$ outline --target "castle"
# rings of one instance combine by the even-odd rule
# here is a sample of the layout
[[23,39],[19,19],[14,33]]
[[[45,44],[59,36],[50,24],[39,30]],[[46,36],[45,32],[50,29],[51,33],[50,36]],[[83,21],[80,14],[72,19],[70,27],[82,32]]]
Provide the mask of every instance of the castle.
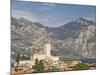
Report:
[[37,53],[33,54],[31,59],[34,60],[36,59],[41,60],[46,60],[49,61],[47,60],[58,61],[59,59],[59,57],[57,56],[52,56],[51,53],[51,42],[50,44],[49,40],[46,40],[44,43],[44,53]]
[[51,53],[51,44],[49,40],[47,40],[45,41],[43,47],[44,45],[44,54],[43,52],[33,53],[32,57],[31,55],[31,60],[20,61],[20,64],[26,64],[27,63],[33,65],[34,62],[35,64],[35,59],[42,60],[44,60],[48,62],[49,61],[55,62],[59,61],[59,57],[57,56],[52,56]]

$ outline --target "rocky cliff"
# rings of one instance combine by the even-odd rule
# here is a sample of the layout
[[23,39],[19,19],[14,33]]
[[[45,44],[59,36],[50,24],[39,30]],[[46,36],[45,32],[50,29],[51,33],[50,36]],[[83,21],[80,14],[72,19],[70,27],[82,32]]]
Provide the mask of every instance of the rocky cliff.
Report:
[[51,50],[52,55],[58,55],[62,57],[75,58],[84,58],[86,57],[91,58],[95,58],[96,50],[96,23],[93,21],[88,20],[80,17],[80,18],[77,19],[72,21],[65,24],[60,27],[52,28],[51,27],[47,27],[39,23],[29,21],[29,20],[23,18],[17,19],[12,17],[11,20],[11,48],[12,56],[16,56],[17,53],[20,52],[22,56],[23,55],[30,56],[32,52],[33,53],[43,51],[43,44],[45,39],[49,39],[51,43],[52,47],[52,52]]

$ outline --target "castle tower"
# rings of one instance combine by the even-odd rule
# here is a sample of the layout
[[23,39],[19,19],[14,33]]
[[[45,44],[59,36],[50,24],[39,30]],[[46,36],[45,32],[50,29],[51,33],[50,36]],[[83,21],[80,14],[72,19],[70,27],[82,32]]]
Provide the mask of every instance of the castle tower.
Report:
[[49,40],[46,40],[44,44],[44,52],[47,57],[50,57],[51,55],[51,42],[50,44]]

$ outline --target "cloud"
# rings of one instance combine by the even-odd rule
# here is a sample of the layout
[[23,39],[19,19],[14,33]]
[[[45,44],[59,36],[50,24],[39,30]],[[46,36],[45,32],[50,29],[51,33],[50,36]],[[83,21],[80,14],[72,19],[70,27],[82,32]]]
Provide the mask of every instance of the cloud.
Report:
[[54,3],[43,3],[44,5],[52,7],[56,6],[56,4]]
[[42,7],[38,10],[40,10],[43,11],[41,10],[45,11],[46,10],[50,10],[52,8],[48,7]]
[[19,10],[15,9],[17,10],[13,9],[12,10],[12,17],[18,18],[22,17],[27,19],[31,21],[36,21],[35,17],[34,19],[33,17],[32,14],[33,16],[32,12],[27,11],[23,10]]
[[[39,12],[40,13],[30,11],[24,10],[13,9],[12,12],[12,17],[14,17],[18,19],[18,18],[22,17],[27,19],[33,22],[37,22],[49,27],[57,27],[62,25],[66,23],[66,22],[65,18],[62,18],[62,16],[58,14],[54,13],[49,13],[49,15],[47,14],[42,14]],[[65,15],[67,14],[62,14]]]
[[96,17],[94,16],[87,16],[83,17],[86,18],[88,20],[96,21]]
[[96,21],[96,13],[92,13],[83,17],[85,17],[85,18],[89,20]]

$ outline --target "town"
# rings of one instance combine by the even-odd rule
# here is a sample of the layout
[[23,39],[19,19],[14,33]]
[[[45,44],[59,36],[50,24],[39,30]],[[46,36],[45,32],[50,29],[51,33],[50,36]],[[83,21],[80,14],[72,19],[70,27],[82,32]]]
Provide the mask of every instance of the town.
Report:
[[67,71],[82,70],[88,70],[88,69],[92,70],[96,68],[96,64],[95,63],[93,64],[81,63],[83,62],[77,59],[71,60],[69,60],[65,62],[66,61],[61,61],[59,57],[60,56],[52,56],[51,53],[51,44],[49,40],[47,40],[49,39],[45,40],[43,47],[44,45],[44,52],[38,52],[32,55],[30,60],[21,60],[19,59],[20,57],[19,53],[16,59],[16,63],[14,63],[14,67],[13,65],[11,72],[12,75],[21,74],[37,73],[52,72],[60,72]]

